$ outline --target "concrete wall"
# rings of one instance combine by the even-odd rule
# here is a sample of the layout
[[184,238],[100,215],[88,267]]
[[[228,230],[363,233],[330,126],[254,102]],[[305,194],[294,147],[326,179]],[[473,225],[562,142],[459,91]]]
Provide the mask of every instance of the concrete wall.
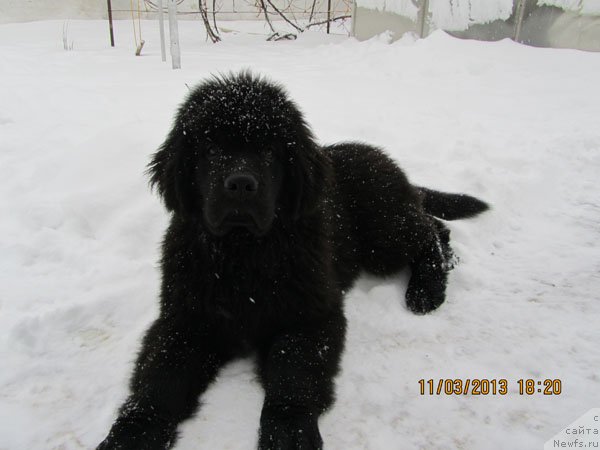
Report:
[[360,40],[365,40],[389,30],[393,32],[392,40],[398,40],[405,32],[413,32],[417,33],[417,24],[410,19],[394,13],[383,11],[378,11],[361,7],[356,7],[353,16],[353,35]]
[[[586,14],[575,11],[567,11],[555,6],[539,5],[537,0],[515,0],[512,12],[508,18],[491,21],[487,23],[475,23],[460,31],[447,31],[454,36],[467,39],[490,40],[498,40],[506,38],[515,39],[528,45],[543,47],[570,48],[592,51],[600,51],[600,16],[594,12]],[[353,21],[354,36],[362,40],[367,39],[388,30],[394,32],[394,39],[398,39],[407,31],[416,31],[420,28],[416,22],[394,13],[378,11],[357,6]],[[431,22],[431,12],[429,8],[425,29],[429,32],[437,28]],[[582,0],[581,11],[585,11],[586,2],[598,0]],[[422,6],[427,0],[420,0]],[[590,8],[586,10],[596,11]]]

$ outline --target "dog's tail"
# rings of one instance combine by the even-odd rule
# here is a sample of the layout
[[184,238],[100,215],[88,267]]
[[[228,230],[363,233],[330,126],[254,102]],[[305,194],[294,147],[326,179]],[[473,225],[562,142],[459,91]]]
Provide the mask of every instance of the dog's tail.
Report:
[[433,190],[427,188],[419,187],[418,189],[421,195],[423,208],[425,212],[439,218],[450,221],[453,220],[474,217],[483,212],[489,209],[489,205],[483,201],[471,196],[464,194],[447,193]]

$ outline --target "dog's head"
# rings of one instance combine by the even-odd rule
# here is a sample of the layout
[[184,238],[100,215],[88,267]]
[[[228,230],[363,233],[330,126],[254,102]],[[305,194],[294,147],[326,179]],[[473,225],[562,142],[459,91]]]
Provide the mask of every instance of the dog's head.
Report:
[[216,77],[202,83],[191,92],[179,109],[171,131],[149,165],[150,181],[162,197],[168,210],[183,216],[197,219],[214,236],[224,236],[234,229],[244,229],[259,237],[268,233],[277,217],[283,220],[297,220],[316,211],[325,183],[329,176],[330,160],[321,152],[299,110],[279,85],[245,72],[233,75]]

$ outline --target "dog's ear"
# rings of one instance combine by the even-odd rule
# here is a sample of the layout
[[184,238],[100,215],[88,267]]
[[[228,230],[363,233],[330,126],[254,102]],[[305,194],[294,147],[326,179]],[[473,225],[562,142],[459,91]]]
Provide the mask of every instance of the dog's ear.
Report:
[[303,145],[298,145],[295,149],[294,155],[290,161],[293,167],[293,173],[294,181],[292,189],[293,214],[295,221],[301,217],[313,213],[318,207],[319,203],[326,188],[330,184],[332,175],[332,164],[330,159],[312,139],[308,139]]
[[162,198],[167,209],[172,212],[181,213],[188,212],[193,209],[194,201],[194,194],[193,189],[194,181],[191,161],[192,155],[188,154],[190,149],[186,145],[183,129],[178,118],[163,144],[153,156],[147,171],[150,177],[150,186],[156,189]]

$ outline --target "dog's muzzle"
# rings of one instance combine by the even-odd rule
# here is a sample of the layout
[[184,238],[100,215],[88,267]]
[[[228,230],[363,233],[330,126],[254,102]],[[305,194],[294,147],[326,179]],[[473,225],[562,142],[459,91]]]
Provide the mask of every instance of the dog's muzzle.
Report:
[[273,220],[273,215],[265,204],[264,192],[260,192],[258,179],[250,172],[238,172],[227,176],[223,183],[222,192],[218,200],[213,203],[205,213],[206,222],[211,233],[218,236],[223,236],[235,229],[245,229],[257,236],[261,236],[267,233]]

